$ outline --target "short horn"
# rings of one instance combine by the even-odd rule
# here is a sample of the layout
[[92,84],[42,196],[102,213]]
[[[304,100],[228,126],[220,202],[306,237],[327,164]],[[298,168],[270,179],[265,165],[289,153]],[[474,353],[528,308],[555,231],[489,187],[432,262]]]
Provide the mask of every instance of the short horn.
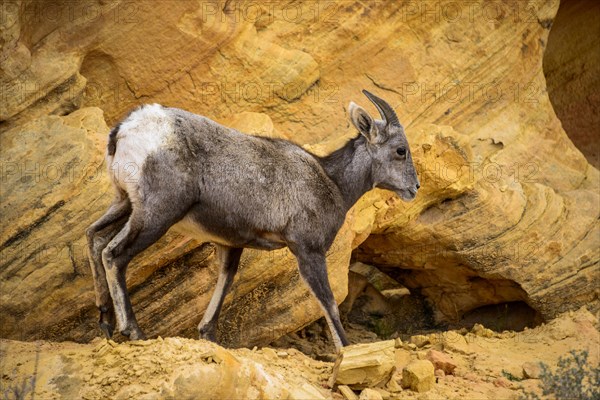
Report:
[[382,118],[383,118],[387,125],[393,125],[400,126],[399,120],[395,112],[391,106],[385,101],[366,90],[361,90],[377,108]]

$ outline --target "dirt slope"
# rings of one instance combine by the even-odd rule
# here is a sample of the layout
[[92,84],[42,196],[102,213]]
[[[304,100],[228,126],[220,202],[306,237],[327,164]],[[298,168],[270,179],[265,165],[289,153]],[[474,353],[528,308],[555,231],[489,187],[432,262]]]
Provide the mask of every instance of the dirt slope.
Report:
[[[245,399],[250,398],[263,399],[286,398],[292,399],[341,398],[336,387],[332,388],[328,382],[332,372],[333,363],[314,360],[295,349],[226,349],[207,341],[176,338],[159,339],[138,342],[120,343],[98,339],[88,344],[40,342],[23,342],[4,340],[0,342],[1,393],[8,398],[31,398],[42,399],[67,398],[98,399],[163,399]],[[597,365],[600,358],[598,320],[584,308],[576,312],[565,313],[550,323],[525,331],[496,333],[477,325],[472,331],[444,331],[408,341],[396,349],[396,371],[389,382],[380,390],[384,398],[453,399],[515,399],[524,391],[538,391],[539,379],[524,379],[523,364],[543,362],[554,367],[559,357],[574,349],[588,349],[590,365]],[[423,359],[430,349],[436,349],[448,355],[457,367],[449,376],[436,372],[437,382],[431,391],[420,393],[400,388],[402,369],[410,360]]]

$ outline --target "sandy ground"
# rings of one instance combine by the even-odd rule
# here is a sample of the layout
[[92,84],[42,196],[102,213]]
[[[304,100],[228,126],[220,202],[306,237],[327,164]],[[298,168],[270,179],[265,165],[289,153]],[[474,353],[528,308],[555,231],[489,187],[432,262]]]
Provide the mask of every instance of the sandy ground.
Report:
[[[46,399],[62,398],[103,399],[109,398],[122,399],[132,398],[149,399],[169,398],[176,399],[218,398],[222,399],[269,398],[305,399],[326,398],[342,399],[341,394],[328,382],[332,372],[333,363],[313,359],[295,348],[227,349],[206,341],[180,338],[159,338],[146,341],[118,343],[99,338],[88,344],[39,342],[0,341],[0,359],[1,391],[3,398]],[[597,318],[584,309],[567,313],[546,324],[519,332],[507,331],[499,333],[479,326],[469,330],[435,332],[406,340],[396,348],[396,369],[390,381],[379,391],[384,399],[517,399],[526,391],[539,392],[539,379],[527,379],[523,373],[523,364],[542,362],[555,367],[559,357],[575,349],[586,349],[589,353],[588,363],[596,367],[600,360],[600,342]],[[400,388],[401,370],[408,361],[425,358],[429,349],[436,349],[450,356],[458,366],[452,375],[439,375],[433,389],[423,394]],[[325,339],[305,335],[296,337],[294,345],[312,354],[321,352],[318,358],[327,359]],[[377,336],[357,330],[351,330],[352,340],[375,341]],[[289,338],[275,343],[280,347]]]

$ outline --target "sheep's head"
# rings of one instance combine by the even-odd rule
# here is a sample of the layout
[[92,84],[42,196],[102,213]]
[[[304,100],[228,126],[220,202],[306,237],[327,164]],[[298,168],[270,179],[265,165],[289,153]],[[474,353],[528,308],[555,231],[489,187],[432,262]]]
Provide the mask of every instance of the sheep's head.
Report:
[[404,130],[391,106],[383,100],[367,91],[362,91],[377,108],[383,120],[374,120],[367,111],[353,102],[349,106],[349,115],[353,124],[366,139],[366,144],[372,167],[371,173],[375,187],[391,190],[398,194],[404,200],[409,201],[414,199],[420,184],[413,163],[410,149]]

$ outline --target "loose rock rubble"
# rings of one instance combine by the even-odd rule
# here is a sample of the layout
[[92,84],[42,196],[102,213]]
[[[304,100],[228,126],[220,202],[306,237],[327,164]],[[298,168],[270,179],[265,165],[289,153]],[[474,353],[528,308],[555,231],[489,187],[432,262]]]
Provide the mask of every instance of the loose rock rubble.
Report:
[[407,365],[403,370],[402,374],[402,386],[417,392],[425,392],[431,390],[435,382],[434,367],[430,361],[424,360],[415,360]]
[[443,331],[425,335],[430,343],[423,348],[408,349],[400,339],[350,345],[336,358],[336,363],[314,360],[294,348],[226,349],[208,341],[177,338],[171,338],[121,343],[98,339],[89,344],[37,342],[0,341],[0,390],[9,397],[20,390],[39,399],[78,398],[91,400],[111,398],[120,399],[206,398],[299,399],[383,399],[515,399],[525,391],[540,393],[538,363],[542,362],[554,368],[558,359],[572,349],[588,349],[590,365],[597,365],[599,361],[600,336],[597,318],[584,308],[576,312],[566,313],[549,323],[521,332],[492,332],[492,337],[480,336],[469,331]]

